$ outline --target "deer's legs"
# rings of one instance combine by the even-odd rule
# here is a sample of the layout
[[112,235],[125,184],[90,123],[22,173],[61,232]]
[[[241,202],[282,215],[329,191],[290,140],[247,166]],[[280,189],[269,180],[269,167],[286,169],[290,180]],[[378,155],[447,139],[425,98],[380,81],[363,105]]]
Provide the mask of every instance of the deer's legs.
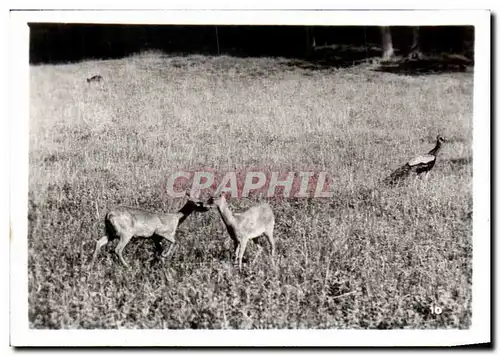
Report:
[[256,247],[257,245],[258,250],[254,257],[252,264],[253,265],[258,258],[262,252],[263,251],[263,247],[261,243],[261,239],[259,238],[256,238],[252,240],[254,240]]
[[270,245],[271,261],[273,265],[274,267],[275,265],[274,257],[275,253],[275,242],[273,236],[273,228],[271,228],[271,229],[264,233]]
[[238,262],[239,254],[240,249],[241,245],[239,242],[235,242],[235,248],[234,263],[237,263]]
[[271,252],[271,256],[274,256],[275,254],[275,244],[273,236],[273,231],[272,229],[264,233],[270,245]]
[[166,255],[168,258],[172,252],[173,248],[175,244],[175,239],[173,237],[169,238],[170,237],[165,237],[170,243],[170,245],[167,251]]
[[126,267],[128,267],[128,265],[124,259],[122,254],[124,249],[132,237],[131,236],[121,235],[118,243],[115,249],[115,251],[123,265]]
[[92,260],[91,265],[93,265],[101,248],[109,242],[109,239],[107,235],[104,235],[102,238],[97,241],[96,246],[95,252],[94,252]]
[[173,233],[166,231],[157,231],[154,233],[164,239],[168,240],[170,244],[165,256],[166,257],[170,256],[171,253],[176,242],[175,237],[174,239],[175,230],[174,233]]
[[238,263],[240,270],[242,266],[242,261],[245,250],[248,242],[248,238],[242,238],[240,241],[238,255]]
[[157,257],[161,257],[163,252],[164,248],[162,244],[162,237],[158,235],[153,235],[152,237],[155,247],[155,253]]

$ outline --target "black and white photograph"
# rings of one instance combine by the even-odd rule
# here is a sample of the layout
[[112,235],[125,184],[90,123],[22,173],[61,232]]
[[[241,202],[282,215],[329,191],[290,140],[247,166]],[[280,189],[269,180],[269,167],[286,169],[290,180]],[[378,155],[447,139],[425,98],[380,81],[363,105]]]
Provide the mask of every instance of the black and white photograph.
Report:
[[12,86],[12,100],[20,100],[19,109],[12,117],[12,152],[11,259],[11,339],[14,346],[441,346],[490,342],[490,216],[490,129],[490,13],[486,11],[194,11],[19,11],[11,13],[12,62],[20,81]]

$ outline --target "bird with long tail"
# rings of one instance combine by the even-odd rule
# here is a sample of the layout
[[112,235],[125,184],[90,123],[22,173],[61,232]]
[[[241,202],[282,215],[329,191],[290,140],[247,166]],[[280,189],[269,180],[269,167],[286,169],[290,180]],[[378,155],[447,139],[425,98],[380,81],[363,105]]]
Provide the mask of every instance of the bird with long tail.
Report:
[[394,171],[388,177],[384,179],[384,183],[389,184],[395,184],[400,182],[414,172],[419,178],[423,177],[427,180],[429,173],[434,166],[436,162],[437,156],[440,150],[443,143],[446,142],[445,138],[440,135],[438,135],[436,139],[436,143],[435,147],[426,154],[421,155],[414,158],[409,161],[405,164]]

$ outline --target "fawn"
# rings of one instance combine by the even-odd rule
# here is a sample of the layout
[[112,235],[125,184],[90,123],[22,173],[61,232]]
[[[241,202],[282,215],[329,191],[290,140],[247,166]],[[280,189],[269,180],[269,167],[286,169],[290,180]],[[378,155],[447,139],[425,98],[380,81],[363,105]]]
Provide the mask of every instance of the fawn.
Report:
[[243,256],[248,242],[248,241],[259,237],[265,235],[271,247],[271,257],[273,257],[275,252],[275,243],[273,237],[273,233],[275,221],[274,213],[268,203],[262,203],[251,207],[243,212],[237,213],[233,213],[229,208],[224,194],[217,198],[212,197],[207,202],[207,206],[212,207],[216,207],[220,214],[229,234],[235,245],[235,260],[241,270]]
[[113,239],[119,239],[115,251],[123,265],[129,267],[123,257],[123,251],[126,246],[133,237],[140,237],[151,238],[155,244],[156,251],[161,257],[163,250],[161,243],[162,239],[167,239],[170,243],[166,256],[170,254],[175,243],[174,235],[178,226],[193,212],[204,212],[210,210],[203,203],[186,194],[188,199],[184,206],[176,213],[156,213],[140,209],[128,207],[124,207],[113,210],[108,213],[105,218],[106,234],[97,242],[91,265],[94,263],[101,248]]

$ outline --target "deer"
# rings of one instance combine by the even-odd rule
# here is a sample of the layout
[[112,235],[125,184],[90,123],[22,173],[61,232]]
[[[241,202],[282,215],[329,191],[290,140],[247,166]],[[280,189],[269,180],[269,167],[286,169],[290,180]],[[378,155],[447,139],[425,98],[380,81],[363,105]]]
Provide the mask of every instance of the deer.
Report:
[[249,240],[258,238],[263,235],[267,238],[271,248],[270,254],[272,261],[275,253],[275,242],[273,236],[275,221],[275,217],[273,211],[268,203],[263,203],[253,206],[242,212],[238,213],[233,213],[228,206],[225,196],[223,194],[218,197],[211,197],[207,200],[206,205],[211,208],[216,207],[229,234],[235,246],[235,253],[234,262],[238,264],[239,269],[241,269],[243,256]]
[[137,208],[127,207],[118,208],[107,213],[105,219],[105,227],[106,233],[102,238],[97,241],[91,264],[93,265],[101,248],[109,242],[115,239],[119,239],[115,252],[124,266],[129,267],[123,256],[123,250],[133,237],[151,238],[155,245],[155,251],[161,258],[163,251],[162,240],[165,239],[169,241],[170,245],[165,257],[169,256],[173,248],[176,241],[174,236],[179,225],[193,212],[206,212],[211,208],[205,207],[204,203],[194,198],[192,194],[186,193],[188,199],[184,206],[176,213],[157,213]]

